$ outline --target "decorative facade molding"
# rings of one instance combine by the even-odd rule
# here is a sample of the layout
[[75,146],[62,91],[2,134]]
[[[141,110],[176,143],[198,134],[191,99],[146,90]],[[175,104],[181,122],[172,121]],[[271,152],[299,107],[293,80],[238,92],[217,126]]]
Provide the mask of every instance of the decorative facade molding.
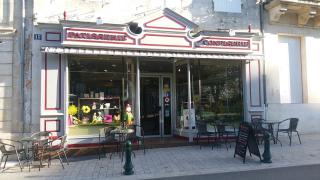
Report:
[[[281,17],[285,15],[295,17],[292,15],[296,15],[297,19],[297,24],[295,25],[302,26],[306,26],[309,22],[310,24],[309,25],[316,27],[320,26],[320,16],[317,14],[320,14],[320,1],[318,0],[271,0],[273,1],[268,1],[268,2],[265,7],[269,12],[269,20],[272,22],[280,22]],[[313,24],[311,24],[310,19],[314,19],[314,20]]]

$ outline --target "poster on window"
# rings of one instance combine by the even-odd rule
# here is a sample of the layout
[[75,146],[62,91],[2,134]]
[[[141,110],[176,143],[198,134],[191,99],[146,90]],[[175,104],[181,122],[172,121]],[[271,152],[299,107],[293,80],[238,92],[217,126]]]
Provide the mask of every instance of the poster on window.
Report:
[[[183,113],[184,127],[185,128],[187,129],[189,126],[189,113],[188,109],[183,109]],[[191,121],[191,125],[193,129],[195,126],[195,109],[191,109],[190,112],[191,110],[191,119],[190,117]]]

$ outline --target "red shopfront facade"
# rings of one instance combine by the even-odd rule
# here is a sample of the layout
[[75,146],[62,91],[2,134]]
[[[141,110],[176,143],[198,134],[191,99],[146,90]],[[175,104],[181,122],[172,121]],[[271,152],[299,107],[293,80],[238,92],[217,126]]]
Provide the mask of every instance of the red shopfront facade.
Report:
[[[86,22],[62,21],[58,24],[38,24],[35,34],[43,35],[43,40],[34,41],[34,58],[38,60],[32,73],[37,77],[33,82],[40,85],[33,90],[33,95],[39,94],[39,102],[32,105],[35,110],[33,119],[40,118],[39,129],[53,132],[56,136],[67,134],[69,144],[85,144],[96,143],[99,128],[118,121],[118,116],[123,114],[129,105],[135,123],[142,125],[150,137],[177,136],[183,136],[192,141],[194,131],[195,121],[226,116],[231,116],[239,121],[247,121],[256,116],[264,117],[264,108],[262,74],[262,53],[261,42],[258,36],[250,33],[236,33],[232,37],[228,32],[206,31],[198,31],[198,26],[170,10],[166,9],[156,16],[146,18],[135,23],[123,24],[98,24]],[[70,117],[70,105],[74,105],[78,111]],[[91,109],[89,113],[83,113],[83,106],[87,106]]]

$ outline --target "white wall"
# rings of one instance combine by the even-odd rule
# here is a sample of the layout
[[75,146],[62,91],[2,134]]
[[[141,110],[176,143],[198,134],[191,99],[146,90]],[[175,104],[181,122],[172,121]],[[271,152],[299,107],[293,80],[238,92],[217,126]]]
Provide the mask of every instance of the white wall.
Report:
[[[152,13],[157,10],[161,10],[164,6],[164,1],[160,0],[93,0],[65,0],[61,1],[57,0],[46,1],[40,0],[35,0],[35,11],[37,14],[37,21],[44,22],[58,22],[59,19],[63,19],[63,12],[66,11],[68,20],[88,21],[95,22],[97,17],[101,17],[102,21],[105,23],[118,23],[118,24],[130,22],[134,19],[145,16],[146,15]],[[192,0],[167,0],[166,3],[167,7],[172,8],[177,8],[181,9],[182,7],[187,6],[191,4]]]
[[301,52],[300,37],[277,35],[267,34],[265,41],[265,54],[266,70],[267,78],[266,76],[268,103],[302,103],[302,94],[303,96],[302,87],[302,83]]
[[320,69],[320,38],[310,37],[305,37],[305,57],[304,65],[305,75],[304,80],[306,88],[304,89],[306,97],[306,102],[311,103],[320,103],[320,84],[319,80],[320,74],[319,67]]
[[279,71],[278,58],[276,53],[275,52],[276,48],[273,45],[278,43],[278,36],[273,34],[267,34],[266,32],[265,37],[264,43],[265,55],[265,65],[266,81],[266,85],[267,103],[280,103],[280,88]]
[[298,129],[299,132],[303,134],[314,133],[319,133],[320,129],[320,104],[269,104],[267,110],[267,119],[272,120],[283,120],[290,117],[295,117],[299,118]]
[[2,43],[0,43],[0,56],[2,56],[0,59],[0,133],[1,137],[8,137],[8,135],[9,134],[5,135],[6,133],[10,133],[12,124],[11,120],[12,118],[12,90],[13,86],[12,81],[12,68],[13,62],[12,55],[13,51],[12,46],[12,39],[8,37],[1,37]]
[[20,1],[8,0],[0,0],[0,58],[0,125],[0,138],[13,138],[17,136],[21,135],[23,124],[21,117],[21,109],[22,105],[21,96],[21,83],[20,72],[21,72],[20,53],[21,47],[19,46],[21,29],[19,25],[21,21],[20,11],[16,11],[22,7]]
[[167,7],[173,10],[188,19],[199,25],[202,29],[217,30],[218,28],[223,29],[230,29],[248,32],[248,26],[251,25],[252,32],[259,32],[260,23],[259,16],[259,8],[255,0],[242,0],[241,13],[231,13],[214,11],[213,0],[52,0],[48,1],[40,0],[35,0],[35,13],[36,21],[41,22],[49,22],[58,23],[59,19],[63,19],[63,12],[66,11],[68,21],[69,20],[96,22],[98,16],[100,17],[104,23],[109,23],[124,24],[155,13]]
[[[266,117],[270,120],[280,120],[291,117],[296,117],[300,119],[298,129],[303,133],[320,133],[320,85],[319,81],[320,73],[319,69],[320,65],[320,36],[318,28],[300,27],[282,24],[269,24],[267,17],[264,24],[265,26],[265,37],[264,41],[266,77],[267,106],[266,111]],[[291,101],[290,103],[281,103],[281,79],[281,74],[285,73],[280,71],[281,62],[279,62],[279,56],[284,52],[277,45],[279,40],[279,36],[300,38],[301,75],[290,73],[290,79],[294,76],[301,76],[301,83],[299,82],[294,86],[298,87],[298,91],[302,91],[303,100],[299,102],[295,101],[292,102],[292,97],[290,97]],[[287,79],[285,83],[291,87],[287,90],[292,94],[297,92],[291,92],[294,90],[292,86],[292,81]],[[286,51],[298,58],[299,53],[292,51],[287,47]],[[290,68],[291,65],[287,63],[288,70],[294,68],[299,69],[298,65],[294,65]],[[302,99],[299,96],[298,99]]]

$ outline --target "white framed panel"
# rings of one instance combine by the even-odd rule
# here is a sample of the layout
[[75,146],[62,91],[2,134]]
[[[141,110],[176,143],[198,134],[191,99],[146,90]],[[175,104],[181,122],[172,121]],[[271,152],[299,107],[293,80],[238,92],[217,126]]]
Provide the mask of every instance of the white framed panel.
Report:
[[62,96],[61,98],[62,90],[62,82],[61,84],[62,79],[61,74],[61,55],[51,54],[45,54],[45,62],[44,77],[45,75],[44,83],[45,89],[44,106],[45,110],[61,110],[62,102]]
[[65,80],[65,62],[62,58],[62,55],[58,54],[48,54],[46,53],[42,55],[43,59],[41,73],[41,115],[60,115],[65,112],[64,108],[65,106],[64,104],[65,100],[64,96]]
[[59,136],[64,135],[64,116],[42,116],[40,120],[40,131],[46,131],[51,132],[52,136],[55,137]]
[[300,38],[291,36],[278,36],[278,47],[279,67],[279,71],[280,103],[302,103],[303,96],[302,91],[302,84],[301,61],[301,57]]
[[260,107],[262,106],[261,87],[260,88],[261,84],[260,65],[260,61],[250,61],[250,63],[248,65],[248,73],[249,93],[249,105],[252,107]]

